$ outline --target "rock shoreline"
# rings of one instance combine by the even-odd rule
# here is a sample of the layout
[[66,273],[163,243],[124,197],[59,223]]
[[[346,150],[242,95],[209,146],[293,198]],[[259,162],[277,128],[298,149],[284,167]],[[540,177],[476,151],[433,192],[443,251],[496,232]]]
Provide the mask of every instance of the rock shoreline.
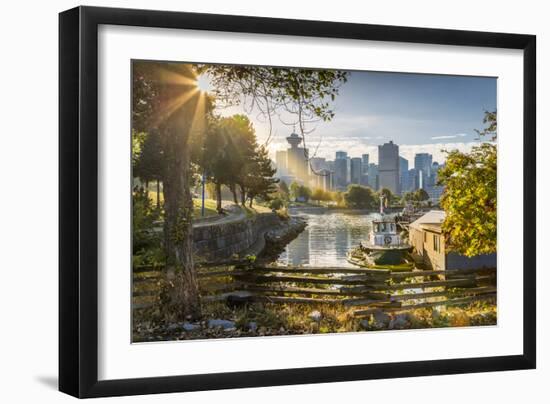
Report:
[[264,236],[265,241],[265,245],[259,257],[260,259],[268,261],[277,259],[280,254],[284,251],[285,247],[301,233],[307,227],[307,222],[304,218],[297,216],[292,216],[286,220],[282,220],[279,226],[266,232]]

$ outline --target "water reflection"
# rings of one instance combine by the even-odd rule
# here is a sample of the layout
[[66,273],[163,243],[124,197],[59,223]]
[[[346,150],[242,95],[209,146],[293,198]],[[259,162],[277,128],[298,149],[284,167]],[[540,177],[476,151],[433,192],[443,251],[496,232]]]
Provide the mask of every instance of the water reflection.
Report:
[[304,217],[307,221],[308,225],[304,231],[288,245],[277,261],[280,265],[327,266],[341,266],[352,267],[353,265],[348,263],[346,259],[347,252],[352,248],[358,245],[360,241],[367,238],[371,222],[378,214],[369,214],[362,212],[329,211],[320,209],[311,211],[303,211],[297,210],[289,213]]

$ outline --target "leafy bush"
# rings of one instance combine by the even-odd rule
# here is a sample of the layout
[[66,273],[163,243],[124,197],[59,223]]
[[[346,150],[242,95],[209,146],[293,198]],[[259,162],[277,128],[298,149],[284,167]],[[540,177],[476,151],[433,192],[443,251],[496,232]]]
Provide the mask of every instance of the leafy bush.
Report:
[[155,223],[160,219],[161,213],[156,209],[154,209],[146,191],[142,188],[135,188],[132,197],[132,202],[133,224],[132,228],[133,256],[133,265],[151,265],[162,264],[164,260],[164,256],[161,244],[161,238],[162,232],[155,228]]

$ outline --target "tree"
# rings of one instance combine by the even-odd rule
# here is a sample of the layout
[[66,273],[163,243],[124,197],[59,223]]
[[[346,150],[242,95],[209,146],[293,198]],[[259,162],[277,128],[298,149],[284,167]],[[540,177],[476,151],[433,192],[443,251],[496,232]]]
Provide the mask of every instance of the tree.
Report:
[[[242,168],[245,163],[242,149],[238,149],[235,145],[239,143],[242,137],[246,135],[242,132],[243,126],[239,124],[240,117],[234,115],[233,117],[217,118],[211,120],[208,130],[206,131],[199,160],[199,164],[206,175],[208,181],[214,184],[214,193],[217,204],[218,213],[222,211],[222,186],[225,185],[231,190],[235,202],[237,205],[236,186],[237,179],[242,173]],[[249,160],[252,158],[252,149],[247,156]],[[244,145],[248,144],[243,141]]]
[[249,206],[252,207],[254,199],[258,197],[266,201],[270,200],[272,195],[276,190],[276,185],[279,180],[273,177],[276,171],[271,162],[267,150],[263,145],[257,148],[256,153],[252,162],[248,167],[249,171],[247,178],[247,193],[249,200]]
[[390,204],[393,203],[396,198],[396,196],[392,193],[390,189],[386,188],[382,188],[379,192],[379,196],[383,196],[384,198],[384,203]]
[[148,196],[148,185],[150,181],[156,181],[157,189],[156,205],[158,210],[160,207],[160,182],[163,176],[163,153],[160,136],[158,130],[151,130],[144,135],[140,150],[139,157],[135,160],[133,175],[140,178],[146,185],[145,188]]
[[308,202],[311,197],[312,193],[311,189],[306,186],[298,184],[296,181],[291,182],[290,191],[291,196],[294,201]]
[[366,209],[373,208],[377,206],[377,198],[375,194],[372,189],[364,186],[354,184],[349,186],[347,191],[344,195],[344,198],[346,206],[351,208],[358,209]]
[[293,181],[290,186],[290,196],[294,201],[297,199],[299,192],[300,185],[295,181]]
[[332,193],[331,198],[335,203],[336,201],[337,206],[341,206],[344,201],[344,195],[341,191],[337,191],[337,192]]
[[[192,175],[190,152],[193,138],[204,135],[207,116],[211,115],[212,100],[197,88],[197,78],[199,73],[209,73],[214,88],[213,93],[218,102],[240,103],[251,100],[270,121],[273,114],[282,109],[295,114],[305,143],[304,125],[314,119],[330,120],[335,115],[329,106],[338,93],[338,87],[346,80],[347,72],[327,70],[285,69],[265,67],[216,65],[198,65],[158,62],[133,62],[132,67],[132,128],[139,133],[158,129],[164,155],[163,186],[165,206],[164,230],[168,272],[175,272],[176,303],[179,308],[178,319],[200,316],[200,300],[193,258],[192,227],[193,203],[190,190]],[[246,198],[246,183],[240,184],[242,204]]]
[[[440,169],[438,173],[438,183],[444,186],[445,190],[441,200],[441,205],[447,214],[443,226],[447,245],[451,250],[467,256],[471,256],[496,252],[497,240],[497,154],[496,144],[487,142],[473,148],[470,153],[463,153],[456,150],[449,152],[444,168]],[[491,136],[491,140],[496,140],[497,121],[496,112],[486,112],[484,123],[489,124],[486,128],[478,132],[482,136]]]
[[325,201],[327,196],[325,191],[321,188],[317,188],[315,189],[314,189],[311,195],[311,199],[318,202],[319,204],[321,201]]
[[[174,285],[172,302],[176,308],[176,316],[182,319],[200,317],[201,310],[198,286],[193,257],[192,219],[193,205],[190,189],[191,180],[190,139],[194,133],[203,131],[207,111],[212,108],[206,97],[202,97],[196,86],[196,74],[194,66],[186,64],[147,62],[136,62],[132,64],[133,72],[132,127],[138,132],[148,132],[157,131],[163,154],[163,189],[165,205],[164,230],[164,243],[166,254],[166,272],[174,278]],[[196,110],[203,111],[197,117]]]
[[403,202],[411,202],[415,200],[415,193],[413,192],[407,192],[403,194],[402,198]]
[[417,201],[422,202],[426,201],[430,199],[429,195],[426,190],[425,190],[421,188],[414,192],[414,199]]

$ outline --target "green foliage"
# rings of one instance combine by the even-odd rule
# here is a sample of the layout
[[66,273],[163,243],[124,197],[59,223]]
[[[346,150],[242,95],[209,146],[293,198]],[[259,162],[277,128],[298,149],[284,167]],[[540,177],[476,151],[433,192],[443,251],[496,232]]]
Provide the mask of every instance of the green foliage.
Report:
[[161,248],[161,241],[160,234],[155,231],[155,222],[160,219],[160,215],[159,211],[153,208],[150,200],[146,192],[143,188],[136,188],[132,195],[132,232],[133,254],[133,265],[154,265],[164,263],[164,255]]
[[429,195],[423,188],[416,190],[414,194],[414,200],[421,202],[426,201],[430,199]]
[[[446,218],[443,224],[443,229],[446,234],[447,245],[452,250],[467,256],[471,256],[496,252],[497,244],[497,146],[492,143],[483,143],[479,146],[474,147],[470,153],[463,153],[456,150],[449,152],[444,168],[440,169],[438,173],[439,183],[445,187],[445,191],[441,200],[441,205],[446,212]],[[479,133],[496,134],[496,113],[486,113],[486,121],[490,126]]]
[[315,201],[322,202],[327,202],[332,200],[332,196],[331,196],[330,192],[323,190],[325,189],[319,188],[315,188],[317,189],[314,189],[311,195],[311,199]]
[[147,135],[145,132],[139,132],[132,128],[132,137],[131,135],[132,143],[132,167],[134,168],[136,164],[139,160],[142,150],[143,144]]
[[269,204],[269,207],[273,210],[278,210],[284,207],[285,205],[284,201],[280,198],[279,197],[272,199]]
[[290,201],[290,191],[288,186],[286,182],[281,180],[277,185],[278,189],[277,193],[280,198],[281,199],[287,203]]
[[305,185],[301,185],[294,181],[293,183],[292,181],[290,188],[290,192],[291,198],[295,201],[297,201],[308,202],[311,197],[312,193],[311,189]]
[[375,208],[377,205],[377,198],[375,194],[372,189],[364,186],[354,184],[349,186],[347,191],[344,195],[344,200],[347,207],[358,209],[364,209]]
[[228,104],[234,104],[247,101],[266,115],[270,115],[279,110],[284,110],[289,113],[298,115],[301,125],[306,121],[316,117],[326,122],[334,118],[334,111],[329,107],[338,94],[340,86],[347,81],[348,73],[344,71],[332,70],[316,70],[297,68],[287,68],[252,66],[203,65],[202,69],[206,71],[212,79],[213,93],[220,102]]
[[153,180],[161,181],[163,177],[163,171],[164,167],[163,160],[163,152],[160,137],[158,131],[153,130],[149,132],[140,134],[142,138],[139,154],[132,154],[135,161],[133,169],[133,176],[138,177],[144,182],[155,181]]
[[273,166],[269,157],[267,149],[262,145],[256,149],[256,152],[253,159],[248,168],[250,170],[247,174],[246,181],[247,191],[250,202],[250,206],[252,206],[252,202],[255,198],[259,198],[265,201],[270,201],[272,193],[276,192],[276,184],[280,181],[272,176],[275,174],[276,170]]
[[396,203],[398,203],[400,199],[398,195],[393,194],[390,189],[386,188],[382,188],[378,193],[377,197],[382,196],[384,196],[384,203],[388,205]]

